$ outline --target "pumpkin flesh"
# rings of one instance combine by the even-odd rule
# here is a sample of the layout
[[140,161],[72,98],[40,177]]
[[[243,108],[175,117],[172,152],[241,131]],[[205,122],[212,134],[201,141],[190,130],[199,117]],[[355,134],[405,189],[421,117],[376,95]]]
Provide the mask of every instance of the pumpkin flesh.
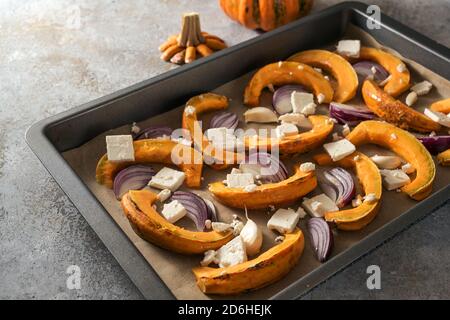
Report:
[[206,294],[228,295],[237,294],[261,288],[273,283],[282,278],[295,266],[302,254],[304,249],[304,236],[301,230],[297,228],[294,232],[284,235],[284,239],[282,243],[278,244],[254,259],[234,266],[223,268],[197,267],[192,270],[196,278],[198,287]]
[[330,73],[337,81],[337,88],[335,88],[333,100],[340,103],[343,103],[352,99],[356,94],[358,87],[358,78],[356,73],[350,63],[339,55],[326,50],[307,50],[293,55],[288,60],[305,64],[323,69]]
[[141,238],[158,246],[182,254],[201,254],[208,250],[216,250],[225,244],[233,238],[232,232],[220,233],[214,231],[208,232],[197,232],[186,230],[171,223],[164,219],[152,206],[157,200],[157,195],[149,190],[132,190],[125,194],[121,201],[121,206],[133,229]]
[[316,71],[311,67],[305,64],[291,61],[279,61],[281,62],[269,64],[263,67],[256,72],[246,87],[244,95],[244,104],[250,107],[258,107],[260,96],[264,88],[270,85],[276,86],[280,86],[288,84],[300,84],[311,90],[315,96],[322,94],[324,95],[324,103],[330,103],[333,98],[334,91],[329,81],[325,79],[323,75]]
[[446,114],[449,114],[450,112],[450,98],[444,100],[438,101],[432,104],[430,107],[431,110],[439,112]]
[[450,149],[447,150],[442,152],[438,154],[437,159],[438,163],[443,166],[450,166]]
[[419,201],[425,198],[431,193],[433,184],[435,178],[436,170],[434,162],[430,154],[420,141],[414,135],[391,124],[385,122],[369,120],[361,123],[345,137],[356,146],[369,143],[375,144],[389,149],[397,154],[416,169],[416,177],[408,184],[402,187],[401,190],[415,200]]
[[[315,156],[314,159],[319,165],[328,165],[335,164],[345,168],[353,169],[362,187],[365,194],[374,194],[377,200],[375,203],[368,203],[364,202],[357,207],[350,209],[342,210],[334,212],[327,212],[325,215],[325,220],[329,222],[334,222],[340,230],[354,231],[362,229],[372,221],[376,216],[380,208],[382,192],[382,181],[380,173],[376,165],[366,156],[360,152],[356,152],[351,155],[334,163],[328,154],[320,154]],[[358,156],[358,160],[354,160],[356,156]]]

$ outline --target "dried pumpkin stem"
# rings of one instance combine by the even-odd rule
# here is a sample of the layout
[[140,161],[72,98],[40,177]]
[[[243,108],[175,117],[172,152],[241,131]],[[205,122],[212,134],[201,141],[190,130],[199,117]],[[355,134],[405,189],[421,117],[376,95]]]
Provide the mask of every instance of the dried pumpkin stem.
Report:
[[201,43],[204,43],[205,40],[201,32],[199,13],[187,13],[183,15],[182,22],[182,29],[180,34],[178,38],[178,43],[180,47],[196,46]]

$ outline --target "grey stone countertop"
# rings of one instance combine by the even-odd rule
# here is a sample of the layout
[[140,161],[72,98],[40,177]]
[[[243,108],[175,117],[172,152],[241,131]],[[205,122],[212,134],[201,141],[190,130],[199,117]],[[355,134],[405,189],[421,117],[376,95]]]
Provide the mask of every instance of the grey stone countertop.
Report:
[[[256,36],[256,32],[245,29],[227,18],[218,7],[218,1],[189,0],[129,1],[105,0],[5,0],[0,2],[0,299],[141,299],[141,294],[25,143],[24,136],[26,129],[34,122],[167,71],[171,66],[160,61],[157,47],[167,35],[178,31],[181,13],[188,11],[200,11],[203,30],[220,35],[231,45]],[[450,202],[441,207],[382,246],[370,253],[307,294],[304,299],[450,298],[449,250],[450,236]],[[450,0],[421,1],[417,0],[365,1],[380,5],[384,12],[441,43],[450,47]],[[366,270],[369,265],[378,265],[381,269],[381,290],[368,290],[366,284],[368,276]],[[71,265],[78,265],[81,271],[81,290],[67,290],[67,268]],[[315,11],[341,1],[316,0]]]

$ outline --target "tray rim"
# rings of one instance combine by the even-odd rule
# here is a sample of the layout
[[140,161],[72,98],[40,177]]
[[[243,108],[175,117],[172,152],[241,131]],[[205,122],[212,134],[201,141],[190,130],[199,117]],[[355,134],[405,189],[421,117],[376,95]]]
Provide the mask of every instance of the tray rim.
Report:
[[[25,133],[25,139],[30,148],[100,239],[145,298],[150,299],[174,299],[175,297],[158,275],[107,212],[72,169],[46,135],[46,130],[50,126],[69,119],[77,115],[88,112],[107,103],[143,89],[153,84],[191,70],[218,57],[231,54],[243,47],[251,46],[255,43],[259,42],[293,28],[297,28],[305,22],[315,19],[320,20],[321,16],[335,12],[348,11],[354,11],[367,19],[366,9],[370,6],[356,1],[347,1],[327,8],[272,31],[255,37],[224,50],[212,56],[196,61],[192,64],[163,73],[89,102],[41,120],[32,125]],[[402,231],[426,215],[449,199],[450,183],[445,188],[435,193],[425,201],[420,202],[397,218],[391,221],[356,244],[311,272],[280,291],[268,299],[294,299],[304,295],[316,286],[383,244],[398,233]],[[450,62],[450,49],[438,43],[382,13],[382,26],[418,45],[421,49]],[[89,204],[79,204],[82,199],[90,199]],[[91,210],[105,214],[95,216]],[[106,233],[99,229],[109,229]],[[129,251],[122,250],[125,245]]]

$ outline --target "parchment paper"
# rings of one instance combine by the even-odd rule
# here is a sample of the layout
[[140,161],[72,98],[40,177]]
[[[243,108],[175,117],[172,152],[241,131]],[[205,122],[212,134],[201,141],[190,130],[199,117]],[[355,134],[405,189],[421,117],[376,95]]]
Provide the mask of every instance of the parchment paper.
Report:
[[[97,161],[106,151],[105,136],[111,134],[130,134],[130,126],[125,126],[104,133],[78,148],[66,152],[62,155],[130,239],[178,299],[200,299],[219,298],[204,295],[197,287],[195,283],[195,278],[191,271],[192,267],[199,265],[202,256],[187,256],[179,255],[157,247],[141,239],[134,233],[120,207],[120,203],[115,198],[112,190],[96,183],[95,178],[95,169]],[[366,236],[400,215],[417,203],[401,193],[384,191],[381,210],[375,220],[360,232],[349,232],[335,231],[335,245],[332,257],[351,247]],[[304,253],[296,267],[284,278],[271,286],[250,293],[235,297],[241,299],[264,299],[268,298],[310,272],[320,265],[313,256],[305,226],[305,220],[298,224],[305,234],[306,241]],[[415,82],[427,79],[433,83],[435,87],[429,95],[420,98],[415,107],[421,111],[432,102],[445,97],[450,97],[450,82],[418,64],[404,59],[407,63]],[[240,128],[246,128],[242,115],[245,109],[242,103],[242,95],[244,87],[253,72],[217,88],[214,92],[219,93],[231,98],[230,109],[241,116]],[[184,105],[173,110],[137,124],[142,127],[154,124],[165,124],[175,129],[181,126],[181,111]],[[263,251],[274,245],[274,239],[276,235],[267,229],[266,224],[270,215],[268,211],[251,211],[248,216],[254,220],[262,227],[264,235]],[[201,190],[194,191],[206,199],[214,200],[210,194],[206,191],[208,183],[224,179],[229,170],[217,172],[205,166],[203,174],[205,179]],[[360,39],[366,46],[381,47],[373,38],[358,28],[351,26],[344,38],[353,39]],[[434,187],[434,192],[446,186],[450,180],[450,169],[437,166],[438,171]],[[239,214],[245,222],[245,217],[242,211],[229,209],[214,201],[221,221],[230,222],[234,213]],[[287,160],[286,165],[291,168],[293,164],[310,160],[313,153]],[[374,147],[365,147],[359,149],[370,154],[387,154],[390,152]],[[262,105],[270,105],[270,94],[264,93],[262,100]],[[185,218],[181,222],[183,226],[193,229],[193,224]],[[203,124],[208,126],[211,115],[202,116]],[[349,103],[356,104],[362,104],[361,99],[358,97]],[[342,126],[336,126],[336,131],[340,133]],[[301,201],[299,201],[293,208],[297,208]],[[399,98],[404,101],[405,95]],[[154,165],[158,170],[161,166]],[[317,190],[313,193],[321,193]]]

